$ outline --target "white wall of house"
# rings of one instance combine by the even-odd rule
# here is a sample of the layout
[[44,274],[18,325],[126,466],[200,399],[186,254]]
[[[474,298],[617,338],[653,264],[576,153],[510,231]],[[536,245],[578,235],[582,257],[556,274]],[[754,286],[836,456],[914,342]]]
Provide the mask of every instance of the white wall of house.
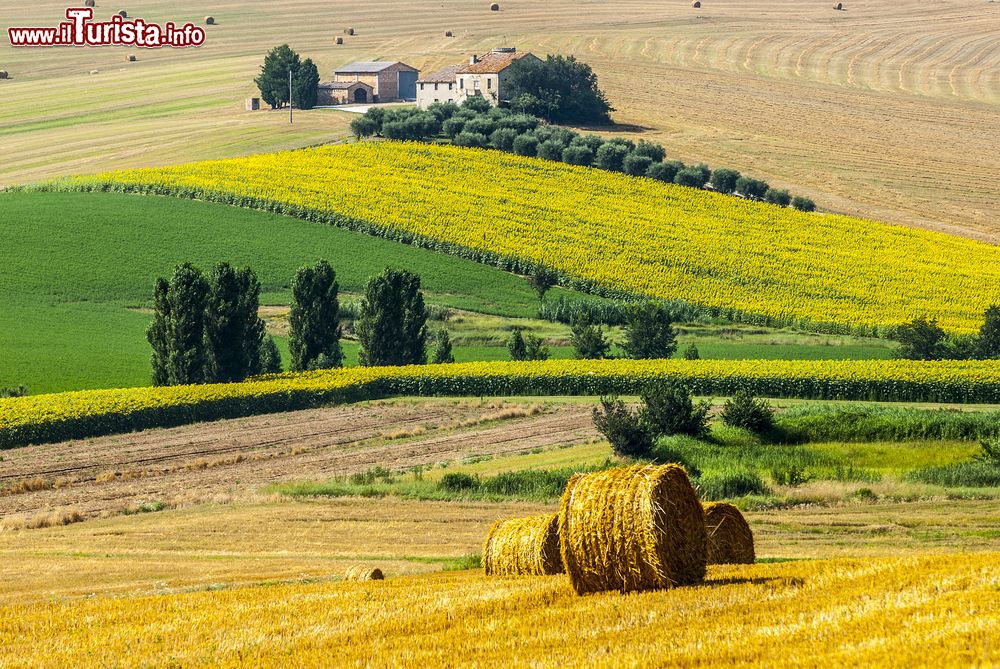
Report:
[[425,82],[417,81],[417,105],[419,109],[425,110],[432,104],[436,102],[442,102],[456,101],[458,93],[456,82]]
[[460,102],[470,96],[480,95],[496,107],[500,101],[499,91],[501,82],[499,73],[471,74],[461,74],[456,75],[458,84],[457,101]]

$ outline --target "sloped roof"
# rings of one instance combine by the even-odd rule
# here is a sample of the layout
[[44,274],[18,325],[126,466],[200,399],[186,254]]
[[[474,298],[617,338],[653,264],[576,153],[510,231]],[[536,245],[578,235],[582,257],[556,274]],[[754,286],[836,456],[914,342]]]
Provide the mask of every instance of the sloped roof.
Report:
[[411,69],[416,69],[399,61],[357,61],[346,65],[336,69],[334,74],[373,74],[381,72],[395,65],[399,64]]
[[452,65],[430,73],[418,79],[418,82],[425,83],[448,83],[456,81],[456,75],[462,66],[460,65]]
[[515,61],[528,56],[533,55],[528,52],[508,51],[493,51],[479,58],[477,62],[463,65],[458,71],[459,74],[495,74],[500,72],[509,66]]
[[353,87],[357,86],[372,90],[372,88],[369,84],[362,82],[322,82],[318,85],[318,89],[344,90],[348,90]]

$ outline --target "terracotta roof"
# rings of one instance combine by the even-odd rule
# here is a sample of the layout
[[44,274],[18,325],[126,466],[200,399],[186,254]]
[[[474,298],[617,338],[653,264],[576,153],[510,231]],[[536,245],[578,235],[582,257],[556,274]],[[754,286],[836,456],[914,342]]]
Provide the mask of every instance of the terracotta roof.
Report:
[[505,69],[515,61],[530,55],[532,55],[528,52],[507,52],[493,51],[483,56],[479,57],[478,62],[465,64],[458,71],[459,74],[489,74],[498,73]]
[[428,74],[417,80],[421,83],[447,83],[456,81],[456,75],[462,66],[460,65],[452,65]]
[[348,90],[355,86],[360,86],[369,89],[373,89],[370,85],[363,82],[321,82],[317,87],[321,89],[342,90]]
[[350,63],[335,70],[335,74],[374,74],[382,71],[397,64],[409,69],[414,70],[416,69],[399,61],[359,61]]

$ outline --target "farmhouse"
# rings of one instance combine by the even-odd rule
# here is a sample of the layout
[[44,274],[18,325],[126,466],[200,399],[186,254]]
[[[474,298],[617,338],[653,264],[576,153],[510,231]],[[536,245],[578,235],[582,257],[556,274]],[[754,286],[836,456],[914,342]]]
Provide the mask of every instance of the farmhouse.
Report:
[[482,56],[472,55],[467,63],[453,66],[438,71],[417,81],[417,104],[421,109],[425,109],[436,101],[462,103],[468,96],[482,96],[494,106],[506,101],[502,96],[502,89],[506,77],[505,72],[512,63],[523,58],[528,58],[538,61],[537,57],[530,53],[517,51],[514,47],[497,48]]
[[339,68],[335,71],[333,84],[350,84],[361,83],[366,85],[368,89],[354,88],[349,94],[349,102],[390,102],[404,100],[412,100],[416,98],[416,82],[418,74],[417,69],[398,61],[357,61]]

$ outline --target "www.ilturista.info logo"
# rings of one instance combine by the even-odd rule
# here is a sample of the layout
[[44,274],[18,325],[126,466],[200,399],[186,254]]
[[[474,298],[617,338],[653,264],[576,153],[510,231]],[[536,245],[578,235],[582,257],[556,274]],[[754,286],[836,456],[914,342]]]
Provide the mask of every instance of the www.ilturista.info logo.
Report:
[[199,46],[205,42],[205,30],[189,22],[180,27],[170,21],[162,25],[148,23],[140,18],[130,20],[118,14],[103,22],[93,22],[93,8],[68,8],[64,14],[68,20],[60,23],[57,27],[36,27],[8,28],[10,43],[14,47],[45,46],[128,46],[150,48]]

